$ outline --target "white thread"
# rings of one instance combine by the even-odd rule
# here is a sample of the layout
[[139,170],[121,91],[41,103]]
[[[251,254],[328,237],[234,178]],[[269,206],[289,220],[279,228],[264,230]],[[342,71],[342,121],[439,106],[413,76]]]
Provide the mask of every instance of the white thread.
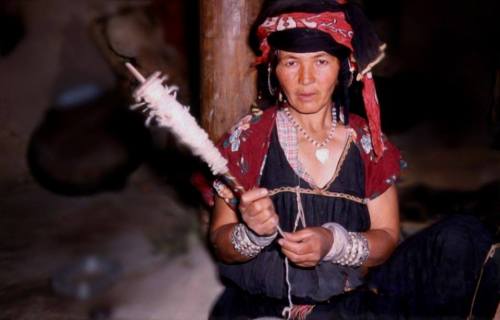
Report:
[[469,320],[473,319],[473,313],[475,305],[476,299],[482,279],[484,268],[487,262],[494,257],[495,253],[497,249],[500,249],[500,243],[498,243],[492,245],[485,259],[481,268],[480,274],[476,284],[476,286],[472,300],[470,308],[469,313],[466,319]]
[[[291,312],[293,307],[292,294],[292,288],[291,283],[289,277],[289,261],[287,257],[285,257],[285,273],[287,288],[287,295],[289,306],[284,308],[282,314],[284,317],[286,314],[287,320],[291,319]],[[302,204],[300,192],[300,186],[297,186],[296,189],[297,213],[294,223],[293,231],[294,233],[297,229],[299,222],[301,222],[303,229],[307,227],[305,219],[305,215]]]
[[291,285],[291,283],[289,277],[289,261],[287,257],[285,257],[285,272],[287,288],[287,293],[288,301],[289,305],[283,309],[282,315],[285,316],[285,313],[287,318],[289,320],[291,319],[291,313],[293,306],[291,291],[292,290]]
[[307,225],[306,225],[304,209],[303,208],[301,199],[300,186],[297,186],[296,189],[297,210],[297,215],[296,220],[294,226],[294,232],[295,232],[298,226],[298,221],[302,222],[302,227],[305,228],[306,228]]

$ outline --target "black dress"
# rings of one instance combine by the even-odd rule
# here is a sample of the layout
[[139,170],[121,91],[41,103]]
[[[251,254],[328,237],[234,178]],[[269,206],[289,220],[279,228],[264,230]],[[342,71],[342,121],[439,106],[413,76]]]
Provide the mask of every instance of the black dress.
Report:
[[[482,225],[473,218],[460,216],[435,225],[401,244],[388,262],[364,276],[363,268],[344,267],[325,261],[313,268],[301,268],[290,263],[289,275],[293,304],[315,304],[314,310],[306,319],[313,319],[392,318],[447,316],[463,317],[467,314],[479,271],[492,241]],[[332,180],[322,189],[315,188],[299,177],[291,167],[280,145],[276,128],[274,127],[260,185],[270,190],[275,207],[280,219],[280,225],[284,231],[293,231],[297,212],[297,185],[299,189],[307,226],[320,226],[328,221],[342,224],[348,231],[364,232],[370,229],[370,218],[364,198],[364,170],[359,148],[353,141],[349,140]],[[226,289],[214,307],[210,319],[250,319],[260,317],[280,317],[284,307],[288,306],[284,257],[275,241],[253,259],[245,263],[235,264],[219,263],[219,271]]]

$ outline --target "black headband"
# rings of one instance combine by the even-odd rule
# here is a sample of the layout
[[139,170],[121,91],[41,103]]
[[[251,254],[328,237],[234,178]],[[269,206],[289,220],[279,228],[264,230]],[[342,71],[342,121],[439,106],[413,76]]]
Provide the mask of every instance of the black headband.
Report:
[[346,58],[349,54],[349,48],[339,44],[333,40],[331,36],[326,33],[319,30],[302,28],[296,28],[294,29],[288,29],[272,33],[268,38],[268,42],[270,46],[276,49],[286,51],[298,53],[302,53],[324,51],[340,59]]

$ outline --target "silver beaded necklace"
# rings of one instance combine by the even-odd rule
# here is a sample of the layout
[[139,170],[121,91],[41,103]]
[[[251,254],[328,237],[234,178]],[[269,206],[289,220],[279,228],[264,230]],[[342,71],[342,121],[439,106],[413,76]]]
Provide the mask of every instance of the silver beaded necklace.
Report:
[[285,107],[284,110],[288,118],[296,128],[298,130],[303,134],[307,141],[314,145],[316,147],[315,156],[320,163],[325,164],[329,157],[330,151],[326,146],[331,140],[334,136],[337,125],[337,116],[335,107],[332,106],[332,124],[329,130],[327,137],[320,143],[313,139],[305,130],[295,119],[290,112],[288,107]]

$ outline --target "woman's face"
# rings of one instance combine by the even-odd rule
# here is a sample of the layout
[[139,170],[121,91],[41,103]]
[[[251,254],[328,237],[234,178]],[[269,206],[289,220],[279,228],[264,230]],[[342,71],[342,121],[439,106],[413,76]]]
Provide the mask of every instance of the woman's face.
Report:
[[301,113],[314,113],[331,104],[331,97],[336,85],[340,67],[340,63],[337,57],[331,55],[323,51],[307,53],[295,53],[280,50],[278,54],[278,63],[276,69],[277,78],[286,97],[290,105],[296,110]]

